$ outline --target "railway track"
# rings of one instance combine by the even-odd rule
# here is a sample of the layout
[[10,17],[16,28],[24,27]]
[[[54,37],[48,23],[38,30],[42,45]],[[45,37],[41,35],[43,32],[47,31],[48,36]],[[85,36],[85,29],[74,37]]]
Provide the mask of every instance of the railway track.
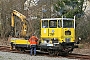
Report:
[[[86,60],[90,60],[90,55],[85,55],[72,53],[67,56],[65,56],[65,58],[74,59]],[[10,50],[10,47],[8,46],[0,46],[0,51],[5,52],[18,53],[24,54],[22,53],[27,54],[29,54],[29,51],[21,52],[17,50],[13,49],[15,50]],[[45,53],[37,52],[37,55],[40,56],[48,56],[51,57],[47,54],[49,53]],[[52,56],[55,57],[59,57],[59,58],[64,56]]]
[[0,46],[0,51],[5,52],[17,53],[19,53],[19,51],[15,50],[16,49],[10,50],[10,47],[8,46]]
[[86,60],[90,60],[90,55],[85,55],[72,53],[68,55],[67,58],[74,59]]

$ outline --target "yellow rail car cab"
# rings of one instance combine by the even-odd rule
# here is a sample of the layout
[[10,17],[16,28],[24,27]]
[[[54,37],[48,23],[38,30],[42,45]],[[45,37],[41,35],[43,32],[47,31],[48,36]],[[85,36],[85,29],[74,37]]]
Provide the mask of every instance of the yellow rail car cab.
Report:
[[53,54],[57,54],[63,52],[61,53],[65,53],[65,54],[70,52],[73,51],[74,47],[75,39],[75,16],[74,19],[69,18],[65,18],[61,17],[63,18],[55,18],[45,19],[41,19],[41,41],[40,48],[46,50],[44,51],[48,51],[51,55]]

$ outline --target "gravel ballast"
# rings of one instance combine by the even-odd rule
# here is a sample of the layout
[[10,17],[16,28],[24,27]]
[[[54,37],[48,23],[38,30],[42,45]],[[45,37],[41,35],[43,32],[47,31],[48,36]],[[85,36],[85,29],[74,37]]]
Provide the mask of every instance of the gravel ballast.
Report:
[[1,52],[0,50],[0,60],[79,60],[77,59],[71,59],[60,57],[54,57],[42,56],[31,56],[28,54],[23,54],[15,53],[5,52]]

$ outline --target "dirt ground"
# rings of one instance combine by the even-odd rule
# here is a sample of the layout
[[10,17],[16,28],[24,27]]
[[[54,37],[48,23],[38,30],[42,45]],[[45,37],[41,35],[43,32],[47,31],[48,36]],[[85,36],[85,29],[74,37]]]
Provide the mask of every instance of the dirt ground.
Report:
[[[74,49],[73,53],[82,54],[86,55],[90,55],[90,43],[82,43],[84,44],[79,44],[79,48]],[[8,38],[2,39],[4,38],[0,39],[0,45],[9,46],[10,46],[10,38]]]
[[90,43],[82,43],[84,44],[79,44],[79,48],[74,49],[73,53],[81,54],[86,55],[90,55]]

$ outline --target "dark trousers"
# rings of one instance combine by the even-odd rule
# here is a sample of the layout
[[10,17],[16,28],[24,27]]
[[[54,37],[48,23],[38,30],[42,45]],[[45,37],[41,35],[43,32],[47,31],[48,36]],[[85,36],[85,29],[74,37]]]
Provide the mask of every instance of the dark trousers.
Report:
[[34,50],[34,55],[36,55],[36,45],[31,45],[30,50],[30,54],[31,56]]

